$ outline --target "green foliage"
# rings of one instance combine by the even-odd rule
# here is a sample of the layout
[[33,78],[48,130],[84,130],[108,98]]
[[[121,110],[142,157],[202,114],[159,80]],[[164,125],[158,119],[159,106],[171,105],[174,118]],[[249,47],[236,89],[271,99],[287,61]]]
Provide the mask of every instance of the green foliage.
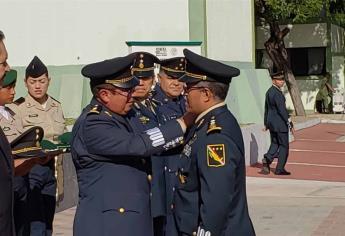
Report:
[[291,21],[291,23],[305,23],[308,19],[317,18],[326,18],[342,26],[345,26],[345,7],[344,0],[255,0],[256,6],[256,10],[258,15],[261,19],[267,22],[278,21]]

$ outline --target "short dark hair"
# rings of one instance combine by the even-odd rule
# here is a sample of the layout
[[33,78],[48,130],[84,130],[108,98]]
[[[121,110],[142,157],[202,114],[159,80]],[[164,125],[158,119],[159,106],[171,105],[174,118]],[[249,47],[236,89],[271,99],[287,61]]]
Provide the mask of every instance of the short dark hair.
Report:
[[93,95],[97,97],[98,96],[98,92],[102,89],[106,89],[111,90],[115,88],[116,87],[110,84],[100,84],[92,87],[91,86],[91,91]]
[[5,37],[4,33],[0,30],[0,41],[2,41]]
[[198,83],[198,84],[203,86],[209,88],[215,97],[220,100],[224,101],[227,95],[229,88],[229,84],[222,83],[218,82],[214,82],[202,81]]

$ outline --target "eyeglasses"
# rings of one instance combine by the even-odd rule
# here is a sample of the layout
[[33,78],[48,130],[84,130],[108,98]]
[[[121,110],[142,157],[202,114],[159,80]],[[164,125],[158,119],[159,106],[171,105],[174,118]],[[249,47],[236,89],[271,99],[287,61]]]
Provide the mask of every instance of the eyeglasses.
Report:
[[117,90],[113,89],[106,89],[109,91],[113,94],[118,94],[127,98],[127,101],[129,101],[132,96],[132,95],[134,91],[133,87],[132,89],[122,89],[118,88]]
[[188,87],[184,87],[184,92],[187,93],[188,93],[194,90],[201,90],[206,88],[207,87],[197,86],[192,86],[190,87],[186,86]]

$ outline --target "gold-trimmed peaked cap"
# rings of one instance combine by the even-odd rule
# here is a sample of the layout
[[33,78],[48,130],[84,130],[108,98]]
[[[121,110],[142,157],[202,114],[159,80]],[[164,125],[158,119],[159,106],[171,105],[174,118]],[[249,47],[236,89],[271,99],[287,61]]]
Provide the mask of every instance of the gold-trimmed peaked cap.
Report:
[[228,84],[230,83],[232,78],[237,76],[240,74],[240,70],[236,68],[222,63],[199,55],[185,48],[183,51],[186,61],[186,71],[185,75],[180,78],[180,82],[190,83],[194,83],[202,81],[217,82]]
[[177,79],[184,75],[185,73],[185,65],[186,65],[184,57],[173,57],[175,58],[170,58],[165,60],[161,60],[160,67],[160,69],[164,71],[167,75],[173,78]]
[[142,77],[147,77],[154,76],[154,64],[159,64],[160,62],[160,60],[154,55],[150,53],[146,52],[134,52],[136,53],[132,53],[135,57],[135,58],[132,69],[132,74],[139,78]]
[[48,70],[45,64],[36,56],[34,56],[34,57],[27,67],[25,73],[25,78],[31,77],[33,78],[37,78],[44,74],[47,74],[48,76]]
[[27,130],[11,142],[10,144],[14,158],[20,158],[41,157],[45,157],[46,155],[45,151],[42,148],[40,142],[41,142],[44,135],[44,131],[41,127],[35,126]]
[[81,71],[82,75],[90,79],[90,84],[91,88],[101,84],[111,84],[114,86],[127,89],[128,88],[132,88],[138,85],[140,81],[136,77],[131,74],[131,69],[136,55],[130,54],[124,57],[119,57],[90,64],[83,67]]

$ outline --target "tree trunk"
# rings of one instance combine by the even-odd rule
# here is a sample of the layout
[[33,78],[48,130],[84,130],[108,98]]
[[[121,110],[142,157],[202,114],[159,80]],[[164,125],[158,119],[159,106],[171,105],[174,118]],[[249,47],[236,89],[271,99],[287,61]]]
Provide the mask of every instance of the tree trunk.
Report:
[[[284,42],[284,38],[290,31],[289,27],[282,30],[280,30],[278,22],[273,22],[268,25],[270,25],[270,37],[265,43],[265,47],[268,54],[274,65],[278,71],[284,71],[285,75],[285,80],[293,103],[295,110],[295,114],[298,116],[305,116],[305,113],[298,86],[294,76],[292,72]],[[270,72],[272,72],[274,68],[270,68]]]
[[299,89],[296,81],[291,69],[289,70],[287,70],[285,76],[286,83],[291,97],[295,110],[295,114],[298,116],[305,116],[305,112],[303,104],[301,98]]

